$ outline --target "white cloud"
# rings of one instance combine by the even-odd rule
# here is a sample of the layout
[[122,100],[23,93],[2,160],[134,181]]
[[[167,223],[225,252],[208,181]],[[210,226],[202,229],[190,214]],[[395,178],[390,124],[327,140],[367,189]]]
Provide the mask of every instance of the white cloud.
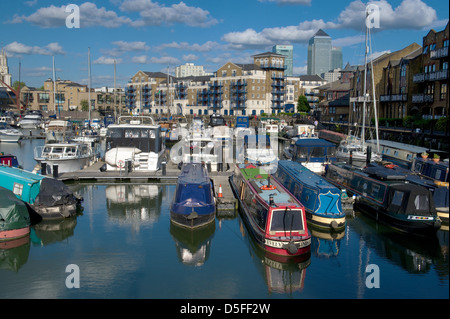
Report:
[[187,55],[183,55],[182,57],[183,61],[191,62],[194,61],[198,60],[198,56],[197,56],[193,54],[189,54]]
[[206,27],[217,24],[218,20],[211,17],[209,11],[196,7],[187,6],[184,2],[174,4],[169,7],[160,4],[149,0],[125,0],[120,7],[121,11],[132,12],[139,12],[140,19],[132,22],[131,25],[136,27],[147,26],[157,26],[165,24],[170,25],[176,23],[184,24],[189,26],[198,27]]
[[126,52],[134,52],[147,51],[150,49],[145,42],[141,41],[128,42],[126,41],[116,41],[111,43],[116,46],[116,47],[110,50],[103,50],[105,54],[116,57],[121,55]]
[[167,48],[170,48],[188,51],[202,52],[206,52],[211,51],[215,49],[219,49],[221,46],[220,44],[214,41],[208,41],[203,44],[193,43],[195,44],[190,44],[187,42],[173,42],[160,45],[155,49],[159,50]]
[[94,64],[98,64],[113,65],[114,63],[118,64],[122,63],[122,59],[116,59],[114,58],[101,56],[96,60],[92,63]]
[[148,62],[148,57],[145,55],[141,55],[143,56],[136,56],[132,58],[132,62],[138,64],[147,64]]
[[181,63],[179,59],[174,57],[166,56],[162,57],[158,57],[160,58],[154,57],[150,58],[149,63],[161,64],[166,65],[176,65]]
[[333,46],[344,47],[350,46],[361,43],[365,41],[365,36],[361,34],[360,35],[350,36],[341,38],[333,39],[332,38],[332,42]]
[[[394,9],[386,0],[382,0],[378,1],[370,1],[369,3],[378,6],[380,14],[380,29],[400,29],[404,28],[409,29],[420,29],[431,24],[437,20],[437,15],[435,10],[420,0],[403,0],[399,6]],[[365,25],[365,12],[366,4],[359,0],[350,3],[339,15],[338,20],[342,28],[352,28],[360,31]]]
[[[96,4],[90,2],[86,2],[78,6],[80,9],[80,28],[86,27],[101,26],[109,28],[114,28],[122,26],[122,25],[131,23],[132,19],[125,17],[120,17],[113,11],[107,10],[103,7],[98,8]],[[70,14],[65,12],[66,5],[63,5],[59,7],[52,5],[51,6],[38,9],[37,11],[28,16],[23,15],[21,16],[15,15],[9,23],[18,23],[27,22],[45,28],[62,27],[66,27],[66,19]]]
[[13,55],[31,55],[35,54],[40,55],[64,55],[65,53],[61,46],[57,42],[51,43],[43,47],[35,46],[29,46],[15,41],[5,46],[5,50],[8,54]]
[[293,74],[298,75],[303,75],[307,73],[307,66],[304,66],[300,67],[294,67],[293,70]]

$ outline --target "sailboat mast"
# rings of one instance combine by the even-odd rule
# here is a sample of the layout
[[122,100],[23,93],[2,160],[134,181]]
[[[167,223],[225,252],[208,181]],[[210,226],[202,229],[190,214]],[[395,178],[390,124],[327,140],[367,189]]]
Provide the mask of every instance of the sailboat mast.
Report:
[[113,108],[114,106],[114,119],[116,122],[117,117],[116,110],[117,105],[116,107],[116,60],[114,60],[114,94],[113,92],[114,103]]
[[[373,59],[371,59],[371,68],[372,88],[373,99],[374,117],[375,125],[376,139],[377,153],[381,152],[380,151],[379,142],[379,135],[378,122],[377,107],[376,100],[375,87],[374,76]],[[370,36],[369,38],[370,44],[370,48],[372,48]],[[369,31],[369,36],[370,34],[370,29]]]
[[56,115],[56,88],[55,71],[55,62],[54,55],[52,59],[53,75],[53,95],[54,107],[53,107],[55,115]]
[[88,47],[88,99],[89,119],[88,127],[90,130],[91,122],[91,95],[90,97],[91,89],[91,71],[90,52],[90,47]]
[[365,132],[366,112],[366,99],[367,93],[366,95],[367,89],[367,66],[368,46],[368,28],[366,25],[365,45],[365,50],[364,71],[364,80],[363,101],[363,113],[362,126],[361,139],[362,147],[364,150],[365,142]]

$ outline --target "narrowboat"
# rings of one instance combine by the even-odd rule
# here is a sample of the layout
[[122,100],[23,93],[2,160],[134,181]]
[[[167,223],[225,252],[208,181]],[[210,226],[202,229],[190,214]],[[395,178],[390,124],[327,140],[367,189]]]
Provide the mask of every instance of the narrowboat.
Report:
[[286,158],[298,162],[302,164],[315,173],[319,174],[323,174],[325,170],[325,165],[330,162],[336,161],[336,146],[335,144],[320,138],[300,138],[295,140],[285,151]]
[[340,187],[345,188],[352,194],[356,195],[355,207],[376,220],[384,223],[399,231],[414,235],[425,236],[435,236],[437,231],[441,225],[441,221],[437,214],[432,195],[430,191],[422,186],[411,183],[405,183],[406,176],[403,177],[403,181],[399,178],[398,174],[390,174],[374,168],[368,170],[368,168],[376,165],[371,164],[366,168],[361,168],[344,163],[331,163],[327,167],[325,178],[332,183]]
[[161,130],[161,126],[155,123],[152,117],[144,116],[137,117],[125,116],[120,116],[117,124],[112,124],[108,126],[106,137],[106,146],[105,159],[107,171],[119,171],[124,169],[127,162],[131,164],[133,170],[140,171],[156,171],[160,169],[162,160],[166,150],[164,141]]
[[[397,142],[385,140],[379,140],[380,154],[383,160],[391,161],[395,164],[408,169],[412,168],[414,162],[421,154],[425,152],[442,155],[445,154],[444,152],[419,146],[413,145]],[[372,149],[375,149],[376,145],[376,140],[367,140],[366,142],[367,146],[372,146]]]
[[341,190],[328,182],[322,177],[314,173],[301,164],[297,162],[282,160],[278,162],[278,169],[274,176],[281,184],[302,203],[305,208],[306,216],[307,220],[313,225],[319,228],[339,231],[345,228],[346,222],[346,216],[342,206]]
[[[414,167],[418,170],[422,170],[426,175],[419,173],[415,171],[411,171],[389,162],[380,162],[379,165],[373,164],[370,165],[364,169],[370,176],[375,174],[383,178],[388,174],[391,180],[396,178],[397,180],[422,186],[431,191],[438,217],[440,218],[442,223],[448,224],[449,218],[449,183],[444,181],[447,178],[445,174],[445,165],[440,165],[437,163],[427,163],[422,160],[417,160],[420,162]],[[433,179],[427,175],[433,175],[438,179]],[[434,168],[430,168],[430,166],[435,166]]]
[[212,182],[208,175],[206,168],[202,163],[186,163],[182,165],[180,177],[178,177],[176,190],[170,211],[171,221],[177,225],[189,228],[196,228],[205,226],[215,221],[215,201]]
[[310,253],[311,236],[308,229],[304,207],[294,196],[275,179],[270,176],[266,171],[251,164],[236,164],[234,175],[230,176],[230,182],[233,192],[239,203],[239,209],[242,219],[257,245],[273,255],[285,257],[294,257]]
[[82,200],[82,198],[75,194],[61,181],[14,167],[0,166],[0,186],[12,191],[19,199],[29,204],[31,208],[39,214],[42,219],[61,219],[76,215]]
[[16,197],[13,192],[3,187],[0,187],[0,241],[11,240],[23,237],[29,234],[30,230],[30,218],[27,206],[24,202]]
[[12,167],[20,167],[17,157],[13,155],[9,154],[3,154],[3,152],[1,152],[0,155],[0,165]]

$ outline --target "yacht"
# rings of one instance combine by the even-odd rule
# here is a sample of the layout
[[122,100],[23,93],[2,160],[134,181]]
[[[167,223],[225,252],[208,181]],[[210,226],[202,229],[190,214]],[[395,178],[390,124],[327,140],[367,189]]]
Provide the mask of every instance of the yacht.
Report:
[[161,130],[161,126],[155,123],[152,117],[146,116],[121,116],[116,124],[109,125],[106,136],[106,148],[105,159],[107,171],[121,170],[125,168],[125,165],[131,165],[126,168],[141,171],[156,171],[160,169],[161,163],[166,150],[164,141]]
[[42,115],[38,113],[31,113],[26,115],[18,122],[18,126],[23,129],[34,129],[43,128],[44,124],[44,120]]
[[74,128],[71,121],[61,120],[51,120],[48,125],[45,131],[46,142],[50,143],[55,142],[61,143],[66,142],[71,139],[74,134]]
[[10,126],[4,122],[0,122],[0,142],[5,142],[14,143],[19,142],[19,140],[23,137],[23,133],[21,131]]

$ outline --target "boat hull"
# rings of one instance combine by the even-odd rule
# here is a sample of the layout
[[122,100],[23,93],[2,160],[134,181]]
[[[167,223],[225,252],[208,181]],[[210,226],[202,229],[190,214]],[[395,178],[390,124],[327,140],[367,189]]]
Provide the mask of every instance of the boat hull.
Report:
[[419,236],[430,237],[436,235],[436,233],[440,228],[441,224],[433,219],[429,221],[424,221],[424,219],[420,217],[415,220],[404,218],[399,218],[390,214],[384,210],[380,207],[376,207],[372,204],[366,201],[360,200],[355,203],[355,207],[370,217],[392,228],[401,232],[407,233]]
[[0,241],[8,240],[12,240],[20,238],[26,236],[30,233],[30,227],[28,226],[26,227],[21,228],[17,229],[7,230],[0,231]]
[[0,142],[5,143],[16,143],[21,139],[23,135],[14,135],[4,134],[0,134]]
[[198,228],[206,226],[215,221],[215,212],[200,215],[195,213],[185,214],[173,213],[175,212],[171,211],[170,216],[171,221],[175,224],[182,227],[194,229],[194,228]]
[[47,174],[53,174],[53,168],[56,164],[58,167],[58,173],[62,173],[73,172],[81,170],[90,164],[94,160],[94,156],[88,157],[75,159],[55,160],[45,160],[35,159],[40,163],[46,163]]

